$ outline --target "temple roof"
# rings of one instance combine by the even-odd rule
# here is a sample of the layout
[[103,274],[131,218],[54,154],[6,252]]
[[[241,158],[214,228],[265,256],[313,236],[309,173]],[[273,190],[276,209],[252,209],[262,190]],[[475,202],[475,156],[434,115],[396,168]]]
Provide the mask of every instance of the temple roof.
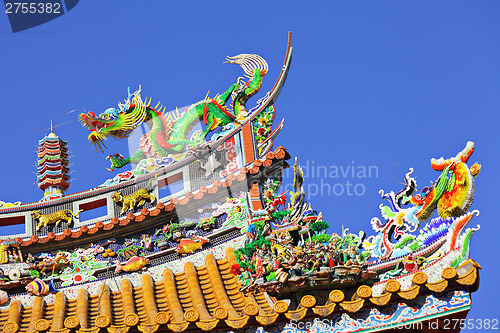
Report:
[[[43,297],[34,297],[32,306],[23,308],[19,300],[12,301],[9,310],[0,312],[0,326],[7,333],[42,331],[57,332],[79,329],[79,332],[96,332],[107,327],[108,332],[125,332],[134,327],[142,332],[169,331],[179,332],[191,329],[211,330],[217,328],[231,328],[236,329],[258,325],[266,326],[282,321],[326,317],[335,312],[355,313],[362,309],[383,306],[390,302],[404,302],[426,294],[438,293],[459,288],[475,291],[479,282],[478,273],[479,266],[474,260],[469,260],[457,268],[447,267],[440,272],[442,280],[428,284],[426,274],[422,272],[413,273],[413,286],[403,291],[397,280],[390,280],[386,282],[384,294],[374,297],[370,286],[362,285],[349,294],[349,290],[328,290],[328,298],[320,303],[312,294],[306,294],[297,302],[275,301],[259,293],[244,295],[240,290],[241,285],[231,271],[231,267],[236,263],[232,248],[226,248],[226,257],[218,261],[212,253],[205,256],[205,266],[196,267],[190,262],[186,262],[183,272],[176,274],[169,269],[164,270],[161,278],[156,281],[147,273],[140,275],[141,286],[133,286],[127,275],[119,282],[119,291],[111,292],[108,285],[100,284],[98,294],[90,295],[84,285],[78,290],[76,298],[68,299],[63,290],[58,292],[53,303],[45,305]],[[313,293],[310,287],[305,293]],[[114,285],[118,284],[115,278]]]

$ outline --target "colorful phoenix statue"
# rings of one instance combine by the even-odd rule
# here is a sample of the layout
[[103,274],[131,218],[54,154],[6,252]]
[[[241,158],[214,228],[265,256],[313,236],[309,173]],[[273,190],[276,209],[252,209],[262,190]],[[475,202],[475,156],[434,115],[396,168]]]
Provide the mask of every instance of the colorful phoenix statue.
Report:
[[[79,118],[84,126],[90,129],[89,140],[92,144],[95,151],[98,146],[103,151],[104,142],[109,137],[120,139],[128,138],[138,126],[145,122],[151,129],[141,137],[139,150],[131,156],[125,157],[119,154],[108,155],[112,165],[110,171],[130,163],[137,163],[146,158],[158,158],[180,153],[190,148],[194,148],[205,141],[207,135],[218,127],[222,128],[232,123],[239,124],[248,114],[246,107],[247,100],[258,92],[262,85],[262,79],[267,73],[269,67],[263,58],[254,54],[241,54],[236,56],[227,58],[225,63],[237,64],[241,66],[249,80],[241,77],[222,94],[210,99],[208,95],[204,100],[194,104],[181,113],[178,111],[165,114],[165,108],[159,104],[151,108],[151,99],[143,101],[141,97],[141,87],[135,93],[130,93],[124,103],[118,103],[118,109],[110,108],[98,116],[91,112],[80,114]],[[206,126],[203,131],[190,137],[193,127],[202,121]],[[232,112],[226,105],[230,98],[232,98]]]
[[413,195],[416,190],[416,180],[411,177],[412,169],[405,175],[406,187],[398,193],[380,191],[381,197],[390,202],[389,206],[380,205],[382,216],[387,220],[384,224],[376,217],[372,219],[371,223],[374,230],[380,234],[370,237],[365,241],[364,247],[376,257],[383,259],[406,254],[410,251],[416,249],[417,240],[411,233],[416,231],[422,221],[428,220],[437,208],[439,218],[429,224],[435,226],[426,234],[422,234],[422,238],[432,238],[431,232],[441,230],[435,224],[452,225],[453,219],[461,217],[469,211],[474,195],[474,177],[479,174],[481,166],[476,162],[470,169],[466,164],[474,150],[474,143],[469,141],[464,150],[451,159],[431,159],[431,167],[435,170],[442,172],[436,183],[429,187],[425,187],[420,194]]

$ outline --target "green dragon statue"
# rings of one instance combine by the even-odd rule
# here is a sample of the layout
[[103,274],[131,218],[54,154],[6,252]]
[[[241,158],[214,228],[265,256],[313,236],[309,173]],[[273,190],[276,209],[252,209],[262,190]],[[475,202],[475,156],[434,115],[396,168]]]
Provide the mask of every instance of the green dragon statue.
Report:
[[[95,151],[98,146],[103,152],[104,141],[109,137],[120,139],[128,138],[141,123],[146,123],[151,129],[141,137],[139,150],[131,156],[125,158],[119,154],[114,154],[107,157],[111,162],[111,171],[131,163],[139,163],[142,159],[166,157],[170,154],[179,154],[204,142],[209,132],[213,131],[218,127],[222,128],[232,123],[239,124],[248,116],[245,102],[259,91],[262,85],[262,78],[267,74],[268,68],[266,61],[260,56],[253,54],[241,54],[233,57],[227,57],[226,63],[239,64],[244,71],[248,80],[241,76],[226,92],[211,99],[207,97],[203,100],[194,104],[181,113],[179,111],[165,114],[165,108],[159,104],[151,108],[151,99],[143,101],[141,97],[141,87],[131,95],[130,91],[124,103],[118,103],[118,109],[110,108],[98,116],[91,112],[79,114],[79,118],[84,127],[89,128],[91,132],[88,137]],[[202,121],[206,126],[202,133],[196,133],[190,137],[189,136],[194,126]],[[232,98],[232,112],[225,104]]]

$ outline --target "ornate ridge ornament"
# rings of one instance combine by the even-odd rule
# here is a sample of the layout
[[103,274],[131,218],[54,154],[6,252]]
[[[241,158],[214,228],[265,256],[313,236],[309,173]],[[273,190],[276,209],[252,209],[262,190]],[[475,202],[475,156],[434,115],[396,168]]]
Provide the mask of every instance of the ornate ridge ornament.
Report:
[[[464,150],[452,158],[431,159],[431,167],[442,173],[437,181],[416,195],[416,180],[411,176],[413,169],[405,175],[405,188],[397,193],[380,191],[383,198],[389,201],[390,205],[380,205],[382,216],[388,220],[384,224],[377,218],[372,218],[371,225],[378,234],[367,238],[363,230],[358,235],[349,233],[349,229],[342,227],[342,233],[329,235],[324,232],[330,225],[323,221],[323,213],[317,213],[305,199],[303,172],[296,161],[294,168],[294,186],[289,195],[289,205],[285,194],[278,194],[280,179],[268,178],[264,185],[265,210],[252,218],[251,223],[242,230],[248,235],[246,245],[235,252],[237,264],[233,269],[242,283],[242,291],[246,293],[266,292],[276,296],[287,295],[296,291],[316,286],[367,285],[365,289],[361,286],[356,295],[360,298],[372,298],[372,292],[369,286],[378,281],[386,281],[386,290],[393,293],[401,288],[396,278],[411,273],[416,285],[425,285],[427,281],[426,268],[446,257],[453,256],[451,266],[456,267],[467,259],[470,236],[480,227],[464,229],[477,211],[469,212],[474,192],[474,178],[481,171],[478,162],[469,168],[466,164],[474,150],[474,143],[468,142]],[[432,219],[416,234],[422,220],[429,220],[435,210],[439,216]],[[417,288],[403,292],[404,297],[415,297],[418,293]],[[354,308],[360,305],[353,299],[345,307]],[[461,251],[453,252],[458,247]]]
[[[118,139],[128,138],[138,126],[144,123],[150,124],[150,131],[143,136],[140,141],[140,147],[134,155],[127,157],[117,154],[109,155],[108,158],[111,162],[110,172],[131,163],[137,163],[146,158],[152,158],[159,159],[184,152],[188,148],[194,148],[205,143],[206,136],[218,127],[224,128],[234,123],[239,124],[247,117],[249,113],[246,108],[246,101],[258,92],[262,85],[262,79],[267,73],[269,67],[262,57],[252,54],[241,54],[234,57],[228,57],[226,63],[237,64],[241,66],[248,78],[248,82],[240,78],[225,92],[212,98],[205,97],[203,100],[188,107],[181,113],[177,110],[165,114],[165,108],[158,103],[155,107],[151,107],[151,100],[143,100],[141,96],[141,87],[133,93],[128,92],[128,97],[124,103],[118,103],[118,109],[110,108],[98,116],[91,112],[80,114],[79,118],[83,126],[89,128],[91,132],[88,137],[93,146],[94,150],[98,147],[103,150],[105,140],[111,137]],[[191,129],[198,123],[201,118],[206,126],[204,130],[191,134]],[[232,97],[232,111],[226,105]]]

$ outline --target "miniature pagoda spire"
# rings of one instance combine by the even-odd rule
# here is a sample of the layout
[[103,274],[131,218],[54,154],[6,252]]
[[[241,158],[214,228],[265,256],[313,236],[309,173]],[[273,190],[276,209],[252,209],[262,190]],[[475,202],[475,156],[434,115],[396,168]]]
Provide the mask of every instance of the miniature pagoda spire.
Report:
[[63,141],[54,133],[52,119],[51,121],[51,130],[50,134],[39,141],[37,171],[37,176],[38,186],[44,193],[43,201],[60,198],[65,194],[63,192],[70,186],[69,180],[68,155],[67,142]]

